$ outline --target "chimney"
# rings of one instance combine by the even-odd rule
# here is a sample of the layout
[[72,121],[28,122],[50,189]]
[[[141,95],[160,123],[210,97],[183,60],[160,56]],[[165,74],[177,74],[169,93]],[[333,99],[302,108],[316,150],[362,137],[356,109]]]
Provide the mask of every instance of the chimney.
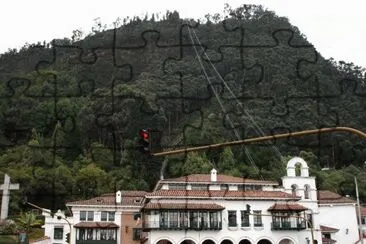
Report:
[[211,171],[211,182],[216,182],[217,180],[217,171],[213,168]]
[[122,195],[121,191],[117,191],[116,194],[116,204],[120,204],[122,200]]

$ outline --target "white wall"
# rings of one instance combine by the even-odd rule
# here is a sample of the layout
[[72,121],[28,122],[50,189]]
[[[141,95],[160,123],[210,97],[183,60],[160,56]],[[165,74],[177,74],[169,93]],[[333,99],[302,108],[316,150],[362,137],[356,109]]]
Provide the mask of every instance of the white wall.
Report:
[[[339,229],[338,233],[331,234],[332,238],[337,240],[337,243],[355,243],[359,239],[358,232],[357,219],[355,205],[351,204],[346,205],[345,204],[341,205],[320,205],[319,208],[320,211],[319,216],[319,220],[320,224],[330,227]],[[346,232],[348,228],[348,233]]]
[[[44,224],[45,234],[43,235],[50,237],[50,243],[59,244],[67,244],[66,239],[66,234],[70,232],[70,227],[67,221],[64,219],[65,217],[64,213],[58,211],[53,217],[49,215],[51,214],[45,213],[42,214],[45,216],[45,226]],[[61,240],[54,240],[54,228],[57,227],[63,228],[63,239]],[[73,222],[72,218],[68,217],[66,219],[70,222],[71,226]],[[61,216],[63,218],[59,219],[58,220],[57,216]]]
[[[173,244],[180,244],[180,242],[186,238],[193,240],[197,244],[206,239],[213,239],[216,243],[220,243],[222,240],[227,239],[231,240],[235,243],[239,243],[239,241],[246,238],[254,244],[263,238],[270,240],[273,244],[277,244],[281,240],[285,238],[289,238],[296,244],[301,244],[306,243],[306,237],[311,238],[311,234],[310,230],[303,230],[299,231],[295,230],[289,231],[272,231],[271,228],[272,216],[262,216],[263,227],[253,227],[253,215],[250,216],[250,227],[241,227],[240,210],[246,210],[246,204],[251,205],[251,211],[258,210],[262,210],[262,214],[271,214],[266,210],[273,205],[276,201],[242,201],[234,200],[230,201],[218,200],[214,202],[226,208],[222,212],[222,230],[219,231],[215,230],[199,231],[192,230],[186,231],[182,230],[178,231],[162,230],[154,230],[150,232],[149,241],[150,244],[155,244],[163,237],[165,237],[173,242]],[[228,210],[237,210],[237,219],[238,227],[228,227]],[[320,231],[314,231],[315,238],[321,244],[321,235]],[[201,201],[203,204],[205,201]]]
[[[115,212],[115,219],[113,222],[119,226],[121,226],[121,210],[117,211],[116,212],[116,208],[110,207],[82,207],[84,208],[78,207],[72,207],[73,216],[74,220],[74,224],[76,224],[83,221],[80,221],[80,211],[93,211],[94,213],[94,217],[93,222],[97,222],[101,221],[101,212],[104,211],[111,211]],[[75,244],[76,242],[76,230],[77,229],[73,228],[72,234],[72,238],[71,244]],[[118,228],[117,231],[117,243],[120,243],[120,237],[121,233],[120,232],[120,228]]]

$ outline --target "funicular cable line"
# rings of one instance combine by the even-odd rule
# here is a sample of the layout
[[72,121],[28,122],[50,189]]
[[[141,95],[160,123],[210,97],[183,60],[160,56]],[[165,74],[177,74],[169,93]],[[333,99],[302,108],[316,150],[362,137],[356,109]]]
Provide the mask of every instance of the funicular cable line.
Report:
[[[225,80],[223,78],[216,68],[214,64],[212,63],[210,58],[207,54],[207,53],[202,46],[202,45],[197,34],[193,28],[192,31],[194,34],[198,43],[200,46],[204,56],[205,56],[208,62],[213,69],[217,76],[221,81],[229,92],[232,97],[236,102],[239,107],[245,114],[246,118],[248,118],[254,127],[255,131],[258,135],[265,135],[265,134],[261,128],[251,115],[248,112],[245,108],[242,103],[237,97]],[[280,152],[277,147],[272,145],[272,147],[278,155],[281,160],[283,156]]]
[[[189,34],[195,53],[200,65],[205,77],[207,80],[216,99],[219,104],[221,109],[225,116],[226,116],[231,128],[233,129],[234,134],[239,141],[241,138],[233,123],[222,102],[213,85],[199,54],[195,45],[195,44],[191,31],[190,25],[188,25],[188,30]],[[195,31],[193,29],[192,31],[195,36],[197,41],[206,57],[209,62],[214,69],[216,74],[220,79],[221,81],[230,92],[231,94],[234,98],[236,102],[242,106],[242,105],[238,99],[225,81],[214,66],[211,61],[207,54],[203,48],[201,43]],[[253,167],[261,179],[264,180],[263,176],[262,175],[248,149],[244,146],[242,146],[246,155],[250,162]],[[252,122],[256,127],[257,125],[255,122],[247,112],[246,113],[247,117],[251,118]],[[282,158],[282,155],[279,157]]]

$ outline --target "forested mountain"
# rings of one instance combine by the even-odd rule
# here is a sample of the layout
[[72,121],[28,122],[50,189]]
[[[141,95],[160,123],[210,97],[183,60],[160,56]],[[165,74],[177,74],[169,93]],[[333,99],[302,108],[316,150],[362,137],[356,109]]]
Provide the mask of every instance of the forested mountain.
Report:
[[87,36],[76,29],[72,38],[56,39],[49,43],[28,44],[19,50],[10,50],[0,56],[0,171],[10,174],[13,182],[20,182],[21,190],[12,194],[12,211],[17,213],[22,196],[27,195],[29,201],[51,209],[63,208],[65,201],[91,197],[118,189],[151,190],[163,171],[165,178],[194,173],[207,173],[214,166],[221,173],[251,178],[279,180],[285,173],[285,163],[289,156],[303,156],[309,163],[311,174],[318,177],[318,189],[327,189],[355,196],[353,176],[358,177],[361,197],[366,198],[366,140],[347,133],[336,133],[304,137],[241,147],[239,146],[165,158],[146,157],[136,149],[139,128],[150,128],[162,131],[161,138],[155,132],[154,150],[215,143],[290,131],[347,125],[366,132],[366,104],[365,69],[354,64],[323,58],[300,31],[286,19],[260,6],[244,5],[236,9],[226,6],[223,14],[208,14],[203,21],[181,19],[178,12],[168,12],[160,18],[156,16],[118,20],[113,29],[106,29],[100,21]]

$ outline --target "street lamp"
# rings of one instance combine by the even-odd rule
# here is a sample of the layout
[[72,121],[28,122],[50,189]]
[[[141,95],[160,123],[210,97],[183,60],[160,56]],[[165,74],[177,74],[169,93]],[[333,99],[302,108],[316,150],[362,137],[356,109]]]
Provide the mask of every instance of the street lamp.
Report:
[[[68,223],[69,227],[70,235],[69,244],[71,244],[72,240],[72,226],[68,219],[67,218],[60,215],[57,215],[57,219],[59,220],[63,219],[64,220]],[[52,217],[52,212],[50,211],[51,210],[45,209],[34,204],[27,201],[25,201],[25,204],[27,204],[42,211],[42,212],[46,212],[50,214]]]
[[71,244],[72,236],[72,228],[71,224],[67,218],[59,215],[57,217],[58,221],[59,220],[63,219],[64,220],[68,223],[69,227],[69,232],[70,230],[69,234],[70,232],[69,240],[69,244]]

